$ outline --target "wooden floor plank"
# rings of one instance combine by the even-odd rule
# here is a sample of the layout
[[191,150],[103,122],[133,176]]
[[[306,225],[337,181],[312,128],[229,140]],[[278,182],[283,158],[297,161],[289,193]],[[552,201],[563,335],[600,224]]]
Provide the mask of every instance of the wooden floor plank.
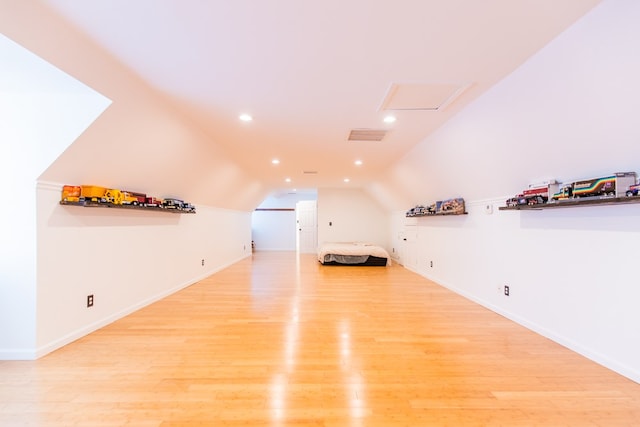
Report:
[[340,267],[320,265],[311,254],[298,256],[291,252],[257,252],[251,257],[110,325],[34,362],[0,362],[0,426],[83,426],[355,426],[640,426],[640,385],[594,363],[401,267]]

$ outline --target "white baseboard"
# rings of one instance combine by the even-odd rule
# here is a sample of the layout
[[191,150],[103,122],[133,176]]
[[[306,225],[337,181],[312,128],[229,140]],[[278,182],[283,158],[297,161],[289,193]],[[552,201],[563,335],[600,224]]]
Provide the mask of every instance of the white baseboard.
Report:
[[557,334],[538,324],[499,307],[487,301],[478,298],[450,284],[430,276],[423,271],[408,269],[435,283],[508,319],[575,352],[594,362],[599,364],[630,379],[636,383],[640,383],[640,372],[618,362],[563,336]]
[[44,356],[91,333],[132,313],[177,292],[202,280],[207,277],[220,271],[250,256],[250,254],[242,256],[235,260],[208,271],[186,282],[141,301],[126,308],[56,339],[35,349],[0,349],[0,360],[34,360]]

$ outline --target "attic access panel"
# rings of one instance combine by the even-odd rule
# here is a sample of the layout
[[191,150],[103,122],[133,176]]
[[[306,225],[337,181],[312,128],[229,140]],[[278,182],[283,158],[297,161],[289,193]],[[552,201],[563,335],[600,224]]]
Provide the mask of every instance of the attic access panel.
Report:
[[379,110],[418,110],[437,111],[442,109],[448,105],[462,93],[469,85],[449,84],[424,84],[420,83],[410,84],[402,84],[394,83],[390,87]]

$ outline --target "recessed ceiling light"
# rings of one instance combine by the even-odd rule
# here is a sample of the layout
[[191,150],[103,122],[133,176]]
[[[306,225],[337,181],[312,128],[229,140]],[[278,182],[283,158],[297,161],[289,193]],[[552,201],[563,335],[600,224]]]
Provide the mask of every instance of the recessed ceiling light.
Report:
[[271,161],[272,163],[272,164],[276,165],[280,163],[280,160],[276,158]]
[[396,121],[396,117],[392,115],[388,115],[384,117],[383,121],[386,123],[394,123]]
[[244,122],[248,122],[252,121],[252,116],[248,114],[244,113],[239,116],[239,119]]
[[350,179],[348,178],[344,178],[344,182],[346,183],[350,182]]
[[285,182],[290,183],[291,182],[291,178],[287,178],[286,177]]
[[361,166],[363,164],[362,160],[358,160],[360,159],[356,160],[355,160],[354,164],[357,166]]

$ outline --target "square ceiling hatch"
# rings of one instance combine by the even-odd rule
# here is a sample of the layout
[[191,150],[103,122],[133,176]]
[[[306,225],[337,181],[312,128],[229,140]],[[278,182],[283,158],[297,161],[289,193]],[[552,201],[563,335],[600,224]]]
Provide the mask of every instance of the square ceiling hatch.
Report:
[[449,104],[463,92],[469,85],[447,84],[424,84],[420,83],[408,84],[402,84],[394,83],[390,87],[379,110],[426,110],[435,111],[440,110]]

